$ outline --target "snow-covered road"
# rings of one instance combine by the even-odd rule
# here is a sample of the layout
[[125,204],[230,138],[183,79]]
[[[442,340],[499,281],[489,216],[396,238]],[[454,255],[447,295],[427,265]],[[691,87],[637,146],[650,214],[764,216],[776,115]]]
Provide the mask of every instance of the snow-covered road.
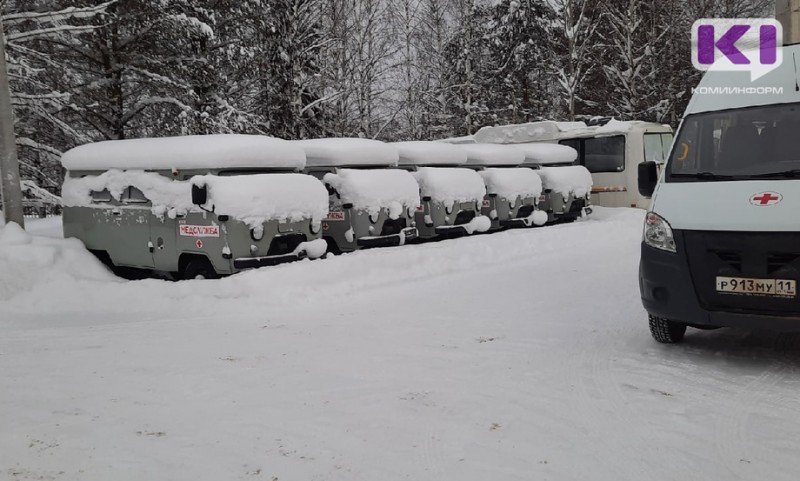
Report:
[[219,281],[164,282],[153,280],[126,283],[112,278],[73,242],[28,237],[8,227],[0,231],[0,477],[4,480],[365,480],[635,480],[744,479],[795,480],[800,472],[800,401],[800,340],[798,336],[734,330],[690,331],[683,345],[662,347],[650,339],[638,294],[637,271],[642,211],[600,209],[595,219],[570,225],[507,232],[433,244],[370,251],[249,272]]

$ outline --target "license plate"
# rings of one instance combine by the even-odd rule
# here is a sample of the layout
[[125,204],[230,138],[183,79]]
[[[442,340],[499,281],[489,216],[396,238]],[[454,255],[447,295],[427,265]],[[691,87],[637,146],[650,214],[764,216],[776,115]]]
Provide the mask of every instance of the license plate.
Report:
[[795,280],[773,279],[739,278],[737,277],[716,277],[716,289],[718,293],[745,295],[795,298],[797,293]]

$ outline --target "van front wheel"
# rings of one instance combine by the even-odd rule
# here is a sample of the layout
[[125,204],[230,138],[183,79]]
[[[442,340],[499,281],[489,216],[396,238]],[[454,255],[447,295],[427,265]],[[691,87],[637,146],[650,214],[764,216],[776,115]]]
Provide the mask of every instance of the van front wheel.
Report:
[[658,317],[649,314],[649,326],[652,337],[659,343],[672,344],[678,343],[683,340],[687,327],[685,324]]
[[189,261],[184,269],[183,275],[183,279],[187,280],[196,279],[218,279],[219,276],[214,269],[212,264],[206,259],[194,259]]

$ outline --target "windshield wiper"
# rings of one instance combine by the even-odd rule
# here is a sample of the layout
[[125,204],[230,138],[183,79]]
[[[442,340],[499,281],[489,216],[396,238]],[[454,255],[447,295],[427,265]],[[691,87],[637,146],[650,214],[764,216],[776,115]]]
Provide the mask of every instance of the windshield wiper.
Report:
[[800,177],[800,169],[794,169],[790,170],[759,174],[751,175],[747,177],[751,178],[783,178],[781,177],[795,178]]
[[685,178],[694,178],[702,180],[731,180],[737,177],[730,175],[725,175],[717,174],[710,172],[699,172],[697,173],[672,173],[670,177]]

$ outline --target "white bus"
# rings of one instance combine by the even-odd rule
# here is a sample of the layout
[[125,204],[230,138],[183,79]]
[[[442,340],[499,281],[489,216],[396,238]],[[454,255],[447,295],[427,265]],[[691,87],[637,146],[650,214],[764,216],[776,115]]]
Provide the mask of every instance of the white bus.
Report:
[[593,181],[591,204],[609,207],[629,207],[648,208],[650,199],[638,193],[638,164],[647,161],[655,161],[661,166],[668,156],[673,139],[673,131],[671,127],[661,124],[637,121],[622,122],[611,119],[604,119],[591,125],[581,122],[564,122],[546,121],[524,124],[481,128],[475,136],[475,142],[512,144],[545,142],[567,145],[578,151],[577,165],[583,165],[592,173]]

